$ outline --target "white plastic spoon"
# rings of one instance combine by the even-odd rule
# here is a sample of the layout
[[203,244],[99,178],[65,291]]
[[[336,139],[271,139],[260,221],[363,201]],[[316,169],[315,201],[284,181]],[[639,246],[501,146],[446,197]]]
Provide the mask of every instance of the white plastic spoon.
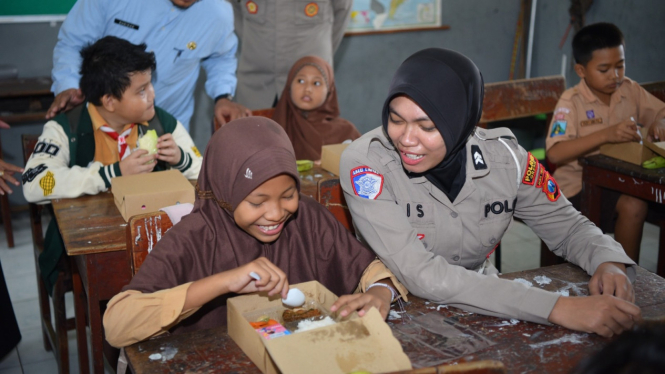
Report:
[[[287,297],[284,299],[283,297],[282,302],[286,305],[292,307],[299,307],[305,303],[305,296],[303,292],[296,288],[293,288],[288,290]],[[254,272],[250,272],[248,275],[256,280],[260,280],[262,278],[258,274]]]

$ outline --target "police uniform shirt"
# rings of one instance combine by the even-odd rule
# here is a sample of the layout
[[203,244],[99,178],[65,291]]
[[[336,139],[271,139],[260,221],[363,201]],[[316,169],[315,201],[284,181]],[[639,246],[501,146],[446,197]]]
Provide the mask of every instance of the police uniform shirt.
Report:
[[238,85],[235,100],[251,109],[259,109],[272,107],[275,99],[284,89],[288,73],[292,65],[300,58],[306,56],[316,56],[325,60],[329,65],[333,67],[333,54],[341,42],[348,22],[353,0],[322,0],[312,1],[290,0],[231,0],[234,10],[235,30],[241,42],[238,70]]
[[[377,128],[352,143],[343,153],[340,168],[340,180],[360,239],[366,242],[409,291],[417,296],[480,313],[545,323],[560,295],[511,281],[496,278],[496,267],[483,265],[508,228],[514,216],[520,218],[536,232],[555,253],[580,266],[592,275],[601,263],[611,261],[634,265],[617,242],[605,235],[587,219],[575,210],[559,190],[556,182],[532,156],[519,146],[508,129],[478,130],[467,142],[466,181],[453,203],[424,177],[409,178],[403,168],[399,155],[384,134],[382,128]],[[627,275],[634,280],[635,270],[629,266]]]
[[[615,125],[633,117],[636,122],[644,126],[650,126],[656,121],[665,117],[665,104],[642,88],[639,84],[626,77],[615,93],[611,97],[609,106],[598,99],[591,91],[583,78],[578,85],[563,93],[556,107],[546,141],[547,150],[559,142],[580,138]],[[577,195],[582,190],[582,167],[576,159],[565,164],[558,166],[554,174],[564,194],[569,197]],[[587,156],[599,153],[597,150],[583,156]]]

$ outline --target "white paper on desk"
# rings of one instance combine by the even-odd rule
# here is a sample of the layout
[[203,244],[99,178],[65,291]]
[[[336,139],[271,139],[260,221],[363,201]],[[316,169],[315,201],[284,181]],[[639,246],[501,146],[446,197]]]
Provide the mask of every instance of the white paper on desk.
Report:
[[175,225],[185,216],[189,214],[193,209],[193,204],[189,203],[183,203],[181,204],[177,204],[172,206],[161,208],[160,210],[166,212],[173,225]]

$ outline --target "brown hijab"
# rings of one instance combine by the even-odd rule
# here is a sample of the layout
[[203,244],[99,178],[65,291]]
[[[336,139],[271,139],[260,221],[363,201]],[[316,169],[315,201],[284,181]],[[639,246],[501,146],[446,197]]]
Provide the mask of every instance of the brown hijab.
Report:
[[[350,233],[318,202],[301,195],[298,210],[286,224],[280,237],[273,243],[262,243],[235,225],[232,211],[252,191],[264,182],[278,175],[285,174],[294,177],[299,190],[300,184],[292,146],[284,130],[272,120],[261,117],[250,117],[232,121],[214,133],[206,150],[200,175],[198,180],[196,201],[192,212],[163,236],[128,286],[124,288],[149,293],[195,281],[223,271],[230,270],[264,256],[285,272],[291,285],[316,279],[337,295],[353,293],[364,270],[376,256]],[[227,294],[212,300],[194,314],[173,328],[172,333],[226,325],[226,300],[236,294]]]
[[[298,60],[292,67],[288,76],[286,84],[272,118],[284,128],[293,145],[297,159],[319,160],[321,156],[321,146],[329,144],[339,144],[348,139],[354,140],[360,137],[360,133],[352,123],[340,117],[339,109],[333,71],[329,64],[321,58],[313,56],[307,56]],[[309,112],[305,112],[295,106],[291,98],[290,90],[292,81],[300,70],[306,65],[312,65],[322,72],[328,88],[328,95],[322,106]]]

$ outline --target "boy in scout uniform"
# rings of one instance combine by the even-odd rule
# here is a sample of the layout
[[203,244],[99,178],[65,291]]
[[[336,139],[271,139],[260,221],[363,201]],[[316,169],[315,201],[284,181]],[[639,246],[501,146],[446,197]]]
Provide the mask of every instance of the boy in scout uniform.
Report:
[[[598,23],[583,28],[573,38],[573,52],[576,63],[575,70],[581,79],[579,84],[563,93],[556,107],[546,143],[548,160],[558,166],[554,174],[559,183],[561,190],[576,208],[580,209],[580,194],[582,187],[582,168],[578,162],[578,158],[598,153],[598,149],[602,144],[641,141],[639,127],[648,126],[648,141],[665,140],[665,104],[647,92],[637,83],[624,76],[625,64],[624,41],[622,33],[614,24]],[[609,219],[616,210],[617,218],[614,226],[615,238],[634,261],[638,262],[643,225],[648,209],[647,202],[632,196],[613,193],[609,203],[613,209]]]
[[[85,194],[92,195],[108,190],[114,177],[146,173],[170,168],[180,170],[187,179],[197,179],[202,162],[202,158],[187,131],[179,121],[163,110],[154,106],[154,92],[150,78],[156,66],[154,53],[145,51],[146,45],[135,45],[123,39],[107,36],[82,50],[81,80],[80,86],[88,101],[66,113],[62,113],[46,123],[33,152],[25,167],[22,178],[24,195],[29,202],[45,203],[52,199],[77,197]],[[50,293],[58,272],[58,263],[65,249],[54,219],[50,221],[45,240],[45,249],[39,259],[41,271]],[[156,147],[158,152],[150,155],[147,150],[137,148],[138,139],[149,130],[155,130],[159,137]]]
[[[410,292],[418,296],[479,313],[543,323],[551,322],[575,330],[612,336],[632,327],[641,317],[640,309],[634,303],[634,293],[631,281],[635,276],[634,262],[626,256],[620,245],[577,212],[561,193],[556,182],[529,152],[525,152],[508,129],[483,130],[475,128],[482,114],[483,86],[482,76],[472,61],[457,52],[432,48],[415,53],[403,63],[394,76],[383,110],[383,126],[369,132],[355,141],[343,152],[340,165],[340,180],[359,238],[370,246],[381,260]],[[571,297],[495,277],[497,270],[488,260],[512,221],[513,217],[519,217],[540,236],[555,253],[580,266],[591,275],[588,297],[571,292]]]

